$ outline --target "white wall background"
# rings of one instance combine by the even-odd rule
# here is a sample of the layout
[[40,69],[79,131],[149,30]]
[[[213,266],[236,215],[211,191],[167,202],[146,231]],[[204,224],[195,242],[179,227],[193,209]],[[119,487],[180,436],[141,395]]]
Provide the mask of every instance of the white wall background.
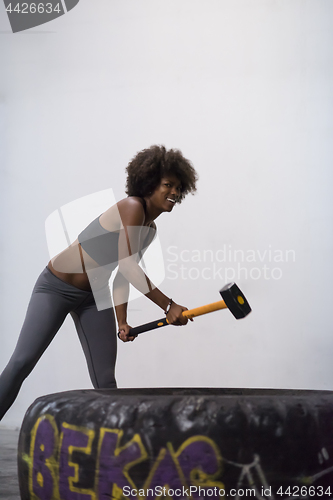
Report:
[[[14,348],[34,282],[48,260],[44,223],[51,212],[75,199],[111,187],[117,199],[124,197],[125,167],[137,151],[156,143],[178,148],[191,159],[200,176],[197,195],[158,219],[159,234],[165,254],[166,277],[160,289],[189,308],[218,300],[226,268],[237,270],[238,264],[247,269],[234,277],[252,304],[253,312],[248,318],[237,322],[226,310],[202,317],[183,329],[170,327],[159,333],[146,333],[133,343],[119,345],[117,376],[119,387],[259,387],[333,389],[333,345],[331,307],[332,257],[332,175],[333,2],[327,0],[82,0],[71,12],[48,24],[12,35],[4,6],[0,5],[1,216],[0,281],[1,290],[0,371],[4,368]],[[29,404],[38,396],[52,392],[91,387],[81,349],[70,317],[23,387],[17,401],[2,421],[2,425],[19,425]],[[133,326],[162,316],[160,310],[143,297],[130,304],[130,321]],[[241,262],[240,258],[218,263],[223,249],[261,252],[254,262]],[[170,246],[176,246],[179,259],[172,271],[185,267],[183,279],[174,280],[175,273],[170,271]],[[204,250],[213,250],[213,262],[184,262],[195,255],[202,258]],[[295,257],[287,262],[273,262],[278,251],[293,250]],[[223,279],[213,275],[214,265]]]

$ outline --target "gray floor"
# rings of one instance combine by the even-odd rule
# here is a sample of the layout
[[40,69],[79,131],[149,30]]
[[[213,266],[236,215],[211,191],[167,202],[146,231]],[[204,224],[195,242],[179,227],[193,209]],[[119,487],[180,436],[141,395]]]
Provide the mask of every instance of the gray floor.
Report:
[[15,430],[0,428],[0,500],[20,500],[20,496],[17,475],[17,445],[19,434],[19,430]]

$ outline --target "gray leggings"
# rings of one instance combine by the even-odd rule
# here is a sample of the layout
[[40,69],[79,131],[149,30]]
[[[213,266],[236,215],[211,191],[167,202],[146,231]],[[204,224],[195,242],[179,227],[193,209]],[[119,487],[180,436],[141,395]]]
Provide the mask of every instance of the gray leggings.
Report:
[[116,326],[113,308],[97,311],[92,292],[84,291],[64,282],[50,272],[46,267],[39,277],[33,290],[22,329],[14,352],[9,362],[0,377],[0,420],[13,403],[25,378],[29,375],[63,323],[69,312],[73,318],[86,359],[92,384],[96,388],[117,388],[114,374],[117,349]]

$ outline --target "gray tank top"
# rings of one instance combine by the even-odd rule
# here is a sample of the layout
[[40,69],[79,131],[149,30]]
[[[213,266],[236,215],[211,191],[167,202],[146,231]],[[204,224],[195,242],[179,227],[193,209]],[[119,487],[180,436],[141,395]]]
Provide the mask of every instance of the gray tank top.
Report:
[[99,220],[100,215],[88,225],[78,236],[78,241],[87,254],[101,266],[108,265],[114,263],[114,268],[118,265],[118,248],[119,232],[111,232],[102,227]]
[[[118,249],[119,231],[111,232],[102,227],[99,220],[100,215],[94,220],[79,234],[78,239],[81,246],[85,251],[98,265],[103,266],[114,264],[113,269],[117,267],[118,263]],[[151,227],[145,240],[141,251],[144,251],[152,241],[156,235],[156,230]],[[143,198],[144,210],[146,210],[146,204]]]

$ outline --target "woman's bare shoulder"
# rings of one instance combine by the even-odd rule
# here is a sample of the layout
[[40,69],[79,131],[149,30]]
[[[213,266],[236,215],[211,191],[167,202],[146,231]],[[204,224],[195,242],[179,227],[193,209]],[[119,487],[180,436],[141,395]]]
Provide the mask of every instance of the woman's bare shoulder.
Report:
[[125,220],[134,220],[138,223],[143,224],[145,218],[144,203],[142,199],[138,197],[131,196],[123,199],[117,203],[117,205],[121,219],[125,222]]
[[142,225],[145,217],[143,204],[141,199],[137,197],[128,197],[121,200],[107,210],[100,216],[99,220],[101,225],[106,229],[110,231],[114,231],[119,229],[123,224],[132,225]]

